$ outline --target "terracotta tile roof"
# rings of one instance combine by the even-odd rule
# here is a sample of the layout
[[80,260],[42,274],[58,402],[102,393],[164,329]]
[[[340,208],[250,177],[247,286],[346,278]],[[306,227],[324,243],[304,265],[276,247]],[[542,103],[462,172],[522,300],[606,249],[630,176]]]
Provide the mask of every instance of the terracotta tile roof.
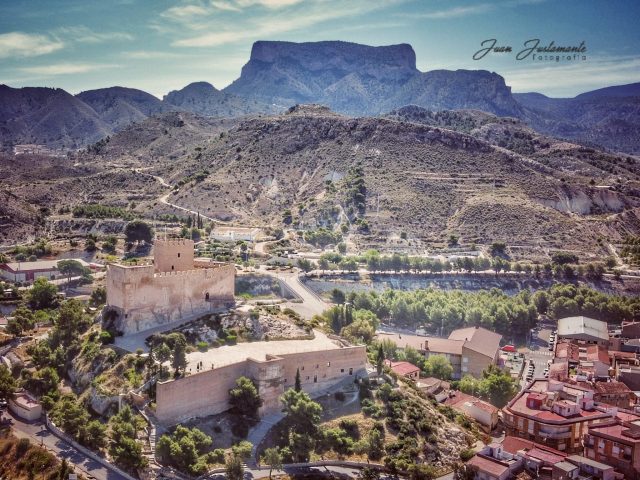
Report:
[[579,349],[578,345],[571,343],[567,341],[561,341],[556,344],[555,353],[555,358],[563,359],[568,361],[579,362]]
[[611,381],[607,382],[595,382],[595,392],[603,394],[633,394],[632,390],[628,386],[621,382],[617,381]]
[[586,348],[586,356],[587,360],[592,361],[599,361],[606,364],[609,364],[609,358],[608,349],[599,345],[588,345]]
[[561,361],[563,362],[551,363],[549,370],[549,378],[552,379],[562,381],[568,379],[568,361]]
[[499,477],[508,471],[509,467],[500,461],[483,456],[476,455],[470,459],[467,464],[475,467],[479,470],[483,472],[487,472],[493,476]]
[[401,376],[405,376],[420,372],[420,369],[416,366],[407,361],[393,362],[388,360],[386,363],[390,367],[392,371]]
[[557,456],[566,457],[564,453],[549,447],[527,440],[518,437],[510,436],[506,436],[502,442],[503,450],[509,453],[514,454],[521,450],[530,450],[535,448],[539,450],[544,451]]
[[527,451],[528,456],[539,460],[548,465],[552,465],[556,463],[561,462],[565,457],[565,455],[553,453],[542,449],[536,445],[535,447]]

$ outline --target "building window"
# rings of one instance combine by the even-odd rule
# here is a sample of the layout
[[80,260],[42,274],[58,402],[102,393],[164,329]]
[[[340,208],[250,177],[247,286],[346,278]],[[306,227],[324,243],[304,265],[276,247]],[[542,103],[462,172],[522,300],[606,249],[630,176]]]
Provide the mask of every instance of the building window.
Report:
[[306,376],[306,380],[308,381],[310,377],[308,376]]
[[316,369],[320,368],[319,367],[319,364],[316,364]]
[[349,375],[352,375],[353,373],[353,368],[349,368]]
[[174,270],[174,266],[172,264],[171,269],[172,270]]
[[343,373],[344,373],[344,369],[341,369],[340,372]]
[[317,375],[314,375],[314,383],[317,383]]
[[180,253],[177,254],[178,258],[180,258]]
[[330,367],[330,362],[327,362],[327,367]]
[[302,365],[301,370],[304,371],[304,366],[303,367]]

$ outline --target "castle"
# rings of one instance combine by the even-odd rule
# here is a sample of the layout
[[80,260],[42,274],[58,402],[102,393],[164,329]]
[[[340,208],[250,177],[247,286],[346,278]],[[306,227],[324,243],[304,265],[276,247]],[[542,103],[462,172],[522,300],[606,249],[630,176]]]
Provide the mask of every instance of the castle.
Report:
[[261,416],[279,411],[281,407],[279,399],[285,390],[294,386],[296,374],[299,370],[302,389],[313,396],[323,393],[346,383],[350,384],[367,375],[367,358],[365,346],[351,346],[315,330],[313,339],[259,341],[209,349],[206,353],[197,351],[187,354],[186,376],[156,383],[156,418],[166,426],[196,418],[221,413],[229,409],[229,391],[240,376],[246,376],[255,382],[263,402],[259,412]]
[[108,266],[106,280],[107,304],[105,311],[105,321],[110,321],[116,329],[126,335],[142,331],[188,317],[213,311],[220,308],[232,306],[234,302],[235,280],[235,269],[234,265],[209,261],[197,266],[194,257],[194,241],[186,239],[165,239],[156,241],[154,247],[154,260],[152,265],[125,265],[113,264]]

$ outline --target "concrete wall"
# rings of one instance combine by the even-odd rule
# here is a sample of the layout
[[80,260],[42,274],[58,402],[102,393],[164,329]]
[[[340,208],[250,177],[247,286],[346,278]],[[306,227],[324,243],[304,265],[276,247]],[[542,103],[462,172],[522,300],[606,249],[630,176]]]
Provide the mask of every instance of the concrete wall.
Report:
[[266,414],[280,409],[279,397],[286,389],[294,386],[296,371],[300,367],[302,389],[311,394],[330,387],[350,377],[355,380],[356,376],[364,377],[366,362],[366,347],[358,346],[319,351],[290,354],[268,358],[265,362],[251,359],[228,366],[208,370],[175,380],[158,383],[156,394],[156,417],[164,424],[172,424],[192,418],[216,414],[228,410],[228,391],[235,386],[236,379],[241,376],[246,376],[256,382],[264,404],[259,414]]

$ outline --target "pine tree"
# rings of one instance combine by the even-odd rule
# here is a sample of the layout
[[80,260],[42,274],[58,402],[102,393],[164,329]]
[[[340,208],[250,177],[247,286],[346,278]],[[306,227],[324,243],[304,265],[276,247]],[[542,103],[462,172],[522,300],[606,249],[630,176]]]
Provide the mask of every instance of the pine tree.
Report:
[[296,372],[295,382],[295,386],[294,387],[295,391],[300,392],[301,390],[301,379],[299,367]]

